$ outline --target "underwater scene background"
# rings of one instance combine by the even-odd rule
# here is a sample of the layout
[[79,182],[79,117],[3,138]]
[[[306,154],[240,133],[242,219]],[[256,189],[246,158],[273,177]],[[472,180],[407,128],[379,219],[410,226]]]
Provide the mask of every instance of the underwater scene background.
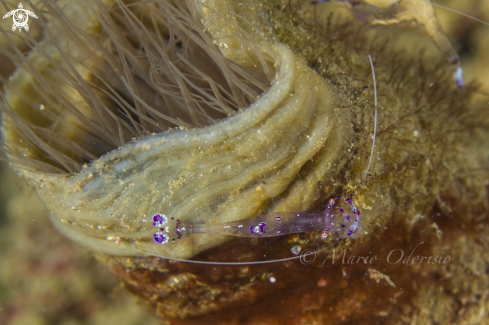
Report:
[[[486,324],[489,318],[489,230],[488,226],[489,146],[489,26],[450,11],[434,8],[442,30],[459,56],[467,88],[457,89],[449,59],[426,17],[422,1],[404,1],[421,9],[409,9],[406,22],[390,11],[381,17],[370,5],[335,2],[313,5],[308,1],[169,1],[157,8],[174,8],[166,23],[152,17],[153,1],[91,1],[81,20],[94,24],[90,34],[71,44],[67,35],[52,36],[68,55],[60,59],[47,47],[34,62],[55,58],[34,68],[61,95],[44,107],[42,82],[11,78],[17,66],[25,65],[18,55],[39,47],[50,21],[61,21],[51,3],[70,9],[70,1],[23,2],[25,8],[37,8],[46,25],[30,17],[27,42],[12,30],[12,18],[1,21],[2,133],[13,170],[2,161],[0,180],[0,324],[348,324]],[[154,243],[151,215],[161,213],[182,218],[184,224],[231,222],[273,212],[320,210],[334,196],[351,198],[361,212],[358,234],[342,242],[324,240],[324,230],[278,236],[269,240],[208,234],[185,235],[171,247]],[[489,2],[442,0],[437,3],[489,21]],[[373,59],[378,89],[378,130],[372,166],[366,171],[371,151],[374,122],[374,91],[369,53]],[[162,257],[218,263],[239,261],[243,265],[205,265],[171,261]],[[168,62],[152,42],[157,35],[165,40]],[[19,5],[14,1],[1,2],[1,16]],[[60,109],[68,100],[83,116]],[[287,261],[255,265],[246,263],[293,257]],[[174,143],[152,141],[165,133]],[[83,125],[98,119],[106,121],[95,127]],[[112,8],[118,5],[135,14],[130,15]],[[181,149],[181,158],[173,154],[173,147]],[[77,9],[63,13],[76,18]],[[53,33],[67,26],[52,26]],[[75,76],[79,70],[86,85]],[[67,62],[80,63],[70,70]],[[27,136],[29,129],[39,138]],[[187,17],[202,17],[192,22]]]

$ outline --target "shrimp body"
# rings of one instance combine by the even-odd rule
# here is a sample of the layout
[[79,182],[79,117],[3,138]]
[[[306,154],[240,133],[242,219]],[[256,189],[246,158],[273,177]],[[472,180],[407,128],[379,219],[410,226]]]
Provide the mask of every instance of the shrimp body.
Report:
[[[358,234],[360,213],[356,206],[352,203],[351,199],[343,199],[340,197],[330,198],[324,210],[308,212],[282,212],[270,213],[246,219],[217,224],[182,224],[180,220],[171,220],[175,221],[174,228],[175,237],[171,240],[179,239],[183,236],[194,234],[205,233],[243,237],[273,237],[296,233],[300,233],[314,231],[321,231],[322,238],[326,239],[331,236],[339,240],[350,237],[357,237]],[[153,222],[154,226],[160,228],[160,232],[156,232],[153,238],[156,243],[161,244],[166,244],[169,240],[169,233],[173,232],[173,226],[169,227],[164,227],[168,221],[167,217],[161,214],[153,215]]]

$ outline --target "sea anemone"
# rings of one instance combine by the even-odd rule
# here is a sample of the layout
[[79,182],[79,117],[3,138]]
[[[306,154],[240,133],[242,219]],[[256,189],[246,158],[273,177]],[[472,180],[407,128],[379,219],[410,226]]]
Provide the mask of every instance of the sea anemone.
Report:
[[[24,46],[2,29],[10,48],[3,51],[19,68],[5,86],[1,103],[4,150],[12,167],[36,189],[53,223],[62,234],[100,255],[132,291],[156,305],[162,317],[184,317],[202,315],[246,303],[253,304],[286,288],[300,277],[300,264],[268,265],[216,272],[202,266],[188,267],[159,257],[221,261],[253,261],[285,257],[296,243],[313,248],[321,247],[320,233],[286,237],[259,248],[211,234],[189,236],[163,246],[153,243],[151,216],[159,212],[184,222],[216,223],[244,219],[268,212],[301,211],[317,208],[333,195],[351,196],[365,214],[361,222],[363,251],[379,248],[374,239],[384,233],[387,242],[409,245],[437,222],[421,220],[420,216],[432,210],[447,216],[456,206],[464,211],[459,222],[476,227],[487,203],[484,179],[466,176],[469,172],[486,169],[488,117],[483,104],[470,102],[477,86],[470,82],[464,91],[457,90],[452,80],[453,69],[442,54],[426,57],[417,52],[408,53],[392,45],[392,37],[363,27],[361,23],[328,15],[327,10],[307,4],[276,1],[155,1],[139,2],[98,0],[66,3],[44,0],[35,9],[44,33],[42,41],[23,33]],[[375,269],[368,271],[372,279],[390,279]],[[375,151],[371,150],[373,126],[378,123]],[[379,117],[374,116],[374,99],[378,95]],[[347,301],[361,294],[359,288],[343,299]],[[366,173],[371,151],[375,153],[371,168]],[[333,313],[317,311],[316,320]],[[31,49],[27,56],[18,49],[23,46]],[[374,88],[372,74],[373,65],[377,76]],[[333,247],[345,249],[351,241]],[[362,272],[354,272],[357,285]],[[350,315],[348,310],[333,316]],[[393,224],[393,231],[382,231]]]

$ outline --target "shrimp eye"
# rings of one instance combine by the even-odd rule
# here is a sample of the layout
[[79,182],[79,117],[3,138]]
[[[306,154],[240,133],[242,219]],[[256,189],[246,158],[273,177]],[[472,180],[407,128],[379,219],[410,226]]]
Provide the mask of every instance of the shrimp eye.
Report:
[[166,216],[162,214],[157,214],[152,217],[153,223],[154,226],[158,228],[162,228],[163,225],[167,223],[168,220]]
[[321,233],[323,234],[321,235],[323,239],[327,238],[328,237],[328,233],[325,231]]
[[169,236],[165,234],[160,232],[156,232],[153,237],[154,242],[158,244],[166,244],[168,241],[169,240]]
[[329,201],[329,202],[331,205],[335,204],[335,199],[334,198],[330,198]]

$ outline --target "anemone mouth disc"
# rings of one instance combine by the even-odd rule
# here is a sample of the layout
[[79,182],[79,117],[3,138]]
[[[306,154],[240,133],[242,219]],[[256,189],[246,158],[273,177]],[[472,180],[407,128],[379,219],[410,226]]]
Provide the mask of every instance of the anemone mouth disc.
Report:
[[[230,63],[239,73],[253,69],[252,78],[262,78],[254,66],[260,65],[273,81],[267,89],[238,112],[204,127],[185,128],[148,135],[143,133],[134,140],[121,142],[116,149],[110,150],[78,170],[77,162],[61,151],[48,147],[41,137],[31,138],[43,150],[48,150],[63,168],[76,168],[70,175],[58,175],[41,170],[19,169],[24,178],[36,186],[41,200],[51,212],[50,217],[54,225],[64,234],[76,242],[103,253],[114,255],[140,255],[144,252],[179,258],[188,258],[201,251],[221,243],[225,240],[222,236],[203,235],[191,240],[186,238],[154,248],[152,226],[164,224],[164,218],[149,222],[148,217],[157,214],[182,220],[183,224],[204,220],[211,223],[251,217],[262,211],[303,211],[319,198],[319,189],[324,187],[315,180],[325,174],[337,174],[350,154],[344,148],[353,134],[348,111],[337,111],[337,101],[328,84],[285,45],[268,40],[259,41],[249,50],[243,51],[242,46],[246,35],[236,28],[227,37],[227,47],[220,47],[225,53],[225,57],[216,58]],[[50,43],[40,42],[28,59],[41,64],[45,63],[47,53],[61,60],[57,69],[63,69],[64,59]],[[8,112],[13,113],[8,117],[19,124],[30,104],[20,102],[13,92],[7,94]],[[28,157],[36,159],[38,151],[18,146],[19,134],[4,122],[3,128],[7,145],[26,151]],[[32,77],[22,69],[13,78],[12,85],[23,84],[27,88],[31,87]],[[214,17],[208,9],[203,17],[212,32],[216,22],[222,23],[221,16]],[[110,93],[106,84],[106,94],[85,89],[88,98],[100,99]],[[80,78],[97,72],[78,65],[74,69],[81,69]],[[126,89],[133,89],[127,76],[119,80]],[[51,114],[52,110],[47,108],[32,114]],[[141,104],[141,95],[131,92],[136,102]],[[151,122],[139,111],[140,122]],[[88,24],[93,30],[99,20],[91,20]],[[46,70],[39,67],[39,74],[47,79]],[[121,130],[131,126],[132,121],[126,120]],[[67,99],[77,94],[63,90]],[[69,45],[69,41],[59,41],[60,47]],[[97,7],[102,16],[107,13],[104,8]],[[122,133],[118,138],[122,141],[126,136]],[[125,105],[121,98],[117,98],[119,103]],[[130,22],[137,24],[134,16]],[[45,26],[50,31],[55,27]]]
[[[348,117],[335,114],[334,98],[325,83],[310,70],[300,58],[281,45],[271,45],[267,50],[276,52],[278,72],[276,80],[270,90],[244,111],[207,128],[174,132],[141,138],[101,157],[79,173],[68,177],[44,176],[26,171],[25,175],[38,185],[43,184],[38,189],[41,198],[48,207],[56,207],[51,215],[54,224],[67,236],[82,244],[109,254],[123,255],[132,254],[138,255],[137,251],[151,252],[157,249],[150,243],[151,229],[146,216],[154,214],[155,204],[161,213],[190,223],[200,219],[210,222],[225,222],[237,215],[244,219],[252,216],[273,198],[274,209],[298,210],[294,202],[300,197],[304,205],[317,199],[317,193],[311,188],[307,194],[302,191],[303,184],[295,191],[293,185],[298,171],[312,158],[316,161],[310,168],[311,175],[302,175],[302,181],[313,184],[315,175],[339,169],[345,158],[343,147],[351,131],[347,126]],[[223,241],[221,236],[202,235],[192,240],[185,238],[157,250],[160,255],[178,258],[185,258]],[[122,243],[117,244],[105,239],[116,237],[122,238]],[[332,129],[327,125],[333,117],[337,121]],[[261,191],[256,190],[259,183]]]

